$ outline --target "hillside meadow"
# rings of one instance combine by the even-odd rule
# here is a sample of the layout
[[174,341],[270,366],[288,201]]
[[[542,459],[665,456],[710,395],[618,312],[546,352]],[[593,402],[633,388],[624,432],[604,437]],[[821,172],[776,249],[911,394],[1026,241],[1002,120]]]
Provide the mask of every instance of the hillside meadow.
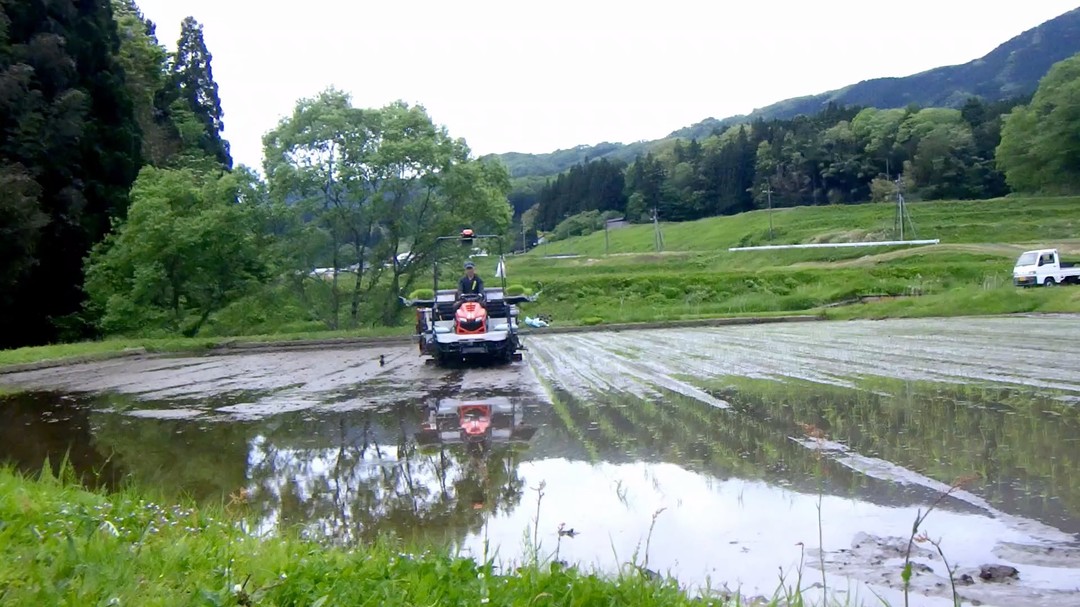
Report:
[[[701,318],[714,316],[789,313],[821,314],[833,318],[986,314],[1080,311],[1080,289],[1020,290],[1011,285],[1011,270],[1018,253],[1033,247],[1059,247],[1066,256],[1080,257],[1080,197],[1057,197],[914,203],[908,204],[916,239],[940,239],[938,245],[799,249],[731,252],[728,248],[774,244],[839,243],[894,239],[895,204],[873,204],[779,209],[772,211],[773,239],[769,239],[769,211],[761,211],[684,223],[660,224],[664,248],[657,252],[654,225],[636,225],[545,244],[509,262],[510,281],[523,283],[543,293],[536,306],[560,323],[596,324]],[[839,305],[869,298],[870,303]],[[912,239],[910,223],[904,236]]]
[[[725,251],[729,248],[763,245],[891,240],[899,236],[894,230],[896,205],[892,203],[867,203],[854,205],[809,206],[754,211],[737,215],[680,223],[660,223],[665,251]],[[968,243],[1033,243],[1080,239],[1080,197],[1017,197],[986,200],[958,201],[908,202],[906,206],[915,231],[906,222],[905,239],[939,239],[945,244]],[[643,224],[609,231],[607,254],[655,252],[653,225]],[[602,231],[585,236],[544,244],[529,252],[530,256],[573,254],[598,255],[605,253],[605,236]],[[769,240],[769,217],[771,213],[774,237]],[[855,251],[848,255],[863,255],[864,251]]]
[[[665,250],[655,251],[653,225],[634,225],[609,232],[606,255],[604,232],[545,244],[525,254],[507,257],[508,283],[540,293],[537,303],[523,305],[523,315],[550,318],[553,326],[591,325],[748,316],[807,314],[833,319],[1080,312],[1080,288],[1018,289],[1011,282],[1011,268],[1018,254],[1028,248],[1056,246],[1068,257],[1080,258],[1080,197],[1012,198],[982,201],[910,203],[909,207],[917,238],[940,238],[939,245],[775,250],[729,252],[729,247],[781,244],[867,241],[893,238],[894,204],[872,204],[778,209],[773,211],[773,240],[769,240],[769,219],[767,210],[676,224],[661,224]],[[301,307],[280,291],[239,301],[211,318],[206,336],[189,339],[171,336],[117,336],[103,341],[1,351],[0,365],[143,348],[149,351],[201,350],[232,341],[271,342],[281,340],[397,336],[409,334],[411,310],[404,310],[398,327],[366,327],[348,331],[327,331],[312,319],[299,317]],[[478,258],[478,269],[489,285],[496,284],[494,257]]]

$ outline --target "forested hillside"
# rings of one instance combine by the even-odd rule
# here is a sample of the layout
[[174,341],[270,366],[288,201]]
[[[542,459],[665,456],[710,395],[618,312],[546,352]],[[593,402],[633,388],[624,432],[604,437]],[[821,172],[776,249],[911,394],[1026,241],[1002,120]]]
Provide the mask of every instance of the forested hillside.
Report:
[[[79,311],[82,258],[109,229],[111,221],[124,217],[129,202],[128,191],[143,161],[142,139],[134,108],[146,100],[136,99],[126,82],[121,36],[109,2],[25,2],[3,2],[0,18],[0,122],[5,136],[0,140],[0,343],[11,344],[53,337],[67,330],[79,332],[79,321],[71,316]],[[146,119],[154,114],[140,106]]]
[[517,190],[512,195],[518,208],[531,204],[521,217],[527,230],[549,231],[557,239],[601,229],[605,217],[623,216],[630,221],[684,221],[763,208],[895,200],[900,192],[909,200],[969,199],[994,198],[1013,192],[1076,193],[1080,188],[1080,119],[1072,109],[1080,95],[1080,54],[1052,66],[1033,98],[1019,98],[988,104],[973,96],[960,109],[911,107],[888,109],[829,106],[817,115],[767,120],[759,118],[703,139],[675,140],[642,155],[629,164],[604,159],[578,165],[532,190]]
[[586,145],[544,154],[505,153],[497,156],[508,166],[517,191],[535,190],[536,180],[519,178],[554,176],[581,162],[603,159],[630,163],[635,156],[670,144],[672,139],[704,139],[735,124],[748,123],[755,119],[789,119],[799,115],[813,116],[826,110],[829,105],[886,109],[903,108],[908,106],[961,108],[973,96],[988,104],[1031,96],[1051,65],[1080,52],[1080,9],[1076,9],[1046,22],[1007,41],[983,57],[959,66],[947,66],[904,77],[878,78],[854,84],[834,91],[784,100],[742,116],[710,118],[676,130],[663,139],[626,144],[606,142],[592,146]]
[[248,167],[233,167],[218,90],[200,22],[186,17],[173,52],[167,51],[133,0],[66,2],[29,1],[0,3],[0,124],[5,132],[0,152],[0,348],[111,335],[191,335],[350,328],[400,322],[399,294],[430,268],[437,237],[465,226],[500,233],[510,228],[509,179],[501,164],[475,161],[462,139],[452,137],[419,107],[397,102],[381,108],[354,108],[348,95],[330,88],[297,102],[294,112],[264,137],[266,181]]
[[988,105],[974,98],[960,110],[940,108],[886,110],[831,107],[814,116],[783,120],[756,120],[702,140],[676,141],[662,149],[640,156],[628,165],[605,160],[579,165],[550,181],[536,193],[535,226],[541,230],[553,230],[568,217],[588,211],[614,211],[632,221],[650,221],[654,210],[663,221],[681,221],[742,212],[771,205],[775,207],[824,204],[841,204],[893,198],[901,185],[908,197],[927,199],[968,199],[1001,196],[1009,191],[1004,176],[995,165],[995,150],[1000,143],[1001,116],[1012,109],[1020,100]]

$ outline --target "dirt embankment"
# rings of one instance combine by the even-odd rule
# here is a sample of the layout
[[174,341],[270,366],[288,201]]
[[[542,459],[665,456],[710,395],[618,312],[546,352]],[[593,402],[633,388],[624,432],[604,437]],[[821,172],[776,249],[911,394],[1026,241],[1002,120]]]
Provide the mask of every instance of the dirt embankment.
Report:
[[[142,348],[131,348],[115,352],[108,352],[46,360],[30,363],[10,365],[0,365],[0,375],[24,372],[78,364],[128,358],[153,358],[160,357],[224,355],[242,353],[336,349],[404,347],[416,344],[416,337],[411,335],[380,337],[348,337],[300,340],[290,339],[258,341],[237,340],[224,342],[211,348],[205,349],[155,353]],[[522,337],[605,331],[614,332],[674,328],[708,327],[819,321],[825,320],[824,317],[812,315],[791,315],[787,316],[700,319],[677,321],[664,321],[588,326],[556,326],[537,329],[523,328],[521,332]]]

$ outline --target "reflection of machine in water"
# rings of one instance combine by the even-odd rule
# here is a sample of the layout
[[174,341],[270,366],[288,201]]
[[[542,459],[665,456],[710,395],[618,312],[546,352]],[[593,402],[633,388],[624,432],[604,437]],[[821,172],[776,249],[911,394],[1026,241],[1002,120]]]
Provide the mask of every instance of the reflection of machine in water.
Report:
[[421,446],[444,444],[476,444],[488,448],[495,443],[528,443],[537,428],[524,424],[524,406],[505,398],[488,398],[483,400],[469,401],[453,399],[440,399],[435,405],[428,407],[428,415],[416,437]]
[[[526,425],[524,419],[524,406],[507,398],[487,398],[481,400],[469,401],[454,399],[442,399],[427,408],[428,415],[416,436],[418,446],[443,450],[464,445],[467,455],[463,463],[465,472],[458,487],[458,495],[470,501],[473,509],[484,509],[488,502],[488,494],[495,486],[506,485],[498,489],[504,503],[516,505],[521,493],[521,482],[516,473],[516,464],[513,447],[527,444],[537,430],[535,426]],[[495,469],[499,478],[493,482],[488,466],[490,460],[499,462]],[[493,452],[497,449],[503,452],[497,458]]]

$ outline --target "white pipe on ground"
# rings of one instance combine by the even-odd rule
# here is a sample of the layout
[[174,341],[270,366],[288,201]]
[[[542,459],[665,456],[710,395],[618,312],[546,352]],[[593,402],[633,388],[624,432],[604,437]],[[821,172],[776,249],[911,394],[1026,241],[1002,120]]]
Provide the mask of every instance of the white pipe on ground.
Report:
[[858,242],[846,243],[824,243],[802,244],[776,245],[765,245],[749,247],[730,247],[728,251],[774,250],[783,249],[826,248],[861,247],[886,246],[921,245],[941,244],[939,239],[932,239],[930,240],[911,240],[889,241]]

